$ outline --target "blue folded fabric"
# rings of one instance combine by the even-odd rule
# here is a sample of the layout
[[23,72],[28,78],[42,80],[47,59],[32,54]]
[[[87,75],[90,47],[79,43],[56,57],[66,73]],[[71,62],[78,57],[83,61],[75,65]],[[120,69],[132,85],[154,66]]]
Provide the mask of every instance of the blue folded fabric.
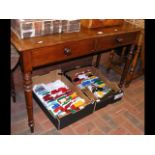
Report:
[[82,82],[82,86],[86,87],[90,85],[91,83],[91,81],[90,80],[86,80]]
[[60,106],[58,103],[54,103],[56,104],[52,105],[52,109],[55,109]]
[[97,77],[93,79],[91,79],[91,83],[95,83],[99,78]]
[[45,90],[45,88],[41,86],[40,86],[36,88],[35,91],[35,92],[39,92]]
[[41,90],[43,91],[38,92],[38,94],[44,96],[50,93],[46,90]]

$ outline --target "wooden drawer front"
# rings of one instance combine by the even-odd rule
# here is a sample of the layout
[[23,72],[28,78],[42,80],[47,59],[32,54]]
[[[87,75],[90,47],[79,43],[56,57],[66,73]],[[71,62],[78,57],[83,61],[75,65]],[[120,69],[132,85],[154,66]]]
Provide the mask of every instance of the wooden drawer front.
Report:
[[111,48],[113,48],[129,44],[133,43],[136,39],[136,37],[137,33],[130,33],[126,34],[120,34],[115,36],[111,36],[100,38],[97,39],[96,47],[96,51],[105,50]]
[[91,53],[94,48],[94,40],[92,39],[88,39],[90,40],[84,40],[71,42],[60,44],[59,44],[49,47],[40,48],[32,51],[32,62],[33,67],[44,65],[50,63],[58,62],[60,61],[69,59],[81,56],[86,55],[90,53]]

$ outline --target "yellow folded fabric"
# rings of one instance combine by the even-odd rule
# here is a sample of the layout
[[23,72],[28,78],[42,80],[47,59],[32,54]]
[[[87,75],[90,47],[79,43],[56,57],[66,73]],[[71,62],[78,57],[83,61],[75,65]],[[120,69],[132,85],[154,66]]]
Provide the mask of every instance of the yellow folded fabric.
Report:
[[96,76],[91,76],[90,79],[96,78]]
[[85,103],[81,100],[79,100],[75,103],[74,104],[74,105],[76,108],[81,106]]
[[69,96],[72,98],[76,98],[77,96],[77,95],[75,92]]
[[97,91],[96,93],[96,97],[97,95],[100,99],[101,98],[104,96],[104,93],[101,91]]
[[98,85],[99,88],[103,88],[105,85],[105,83]]

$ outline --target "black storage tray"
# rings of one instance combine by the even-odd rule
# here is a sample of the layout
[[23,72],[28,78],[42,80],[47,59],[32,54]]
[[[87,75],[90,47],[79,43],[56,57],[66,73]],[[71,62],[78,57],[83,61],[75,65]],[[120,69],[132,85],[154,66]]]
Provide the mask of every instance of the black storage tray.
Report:
[[75,122],[88,115],[92,113],[94,109],[94,104],[90,104],[88,105],[83,109],[73,114],[67,115],[61,118],[62,119],[57,119],[53,117],[50,113],[44,106],[39,99],[35,94],[34,92],[33,95],[33,96],[35,100],[39,105],[44,112],[50,120],[55,126],[58,130],[63,128]]
[[122,91],[118,92],[112,92],[109,94],[104,98],[100,101],[95,103],[95,108],[94,109],[95,111],[104,107],[108,105],[109,104],[113,104],[122,99],[122,97],[121,97],[117,99],[115,99],[116,94],[117,95],[120,95],[124,92]]
[[123,91],[118,87],[116,83],[112,82],[111,82],[107,79],[104,77],[103,76],[101,72],[96,68],[92,66],[88,66],[90,67],[83,67],[65,72],[66,77],[72,82],[74,83],[71,76],[77,71],[77,72],[89,69],[89,70],[93,72],[94,71],[96,75],[108,83],[108,86],[112,86],[115,90],[116,91],[112,91],[104,97],[98,101],[97,100],[92,93],[84,90],[83,92],[86,96],[92,100],[94,100],[95,104],[95,108],[94,109],[95,111],[104,107],[108,105],[109,104],[113,104],[122,99],[123,93]]
[[41,76],[37,76],[38,79],[40,79],[36,82],[33,83],[38,83],[38,81],[41,82],[44,78],[45,82],[49,82],[49,77],[53,79],[60,79],[60,78],[65,81],[70,88],[76,88],[74,90],[81,96],[85,99],[87,103],[90,102],[84,108],[80,110],[75,113],[72,113],[65,116],[61,118],[56,117],[56,118],[50,113],[42,103],[37,95],[33,92],[33,96],[35,100],[39,105],[44,112],[50,120],[55,126],[58,130],[63,128],[84,117],[92,113],[94,110],[95,103],[91,102],[91,100],[89,99],[81,92],[75,87],[73,85],[73,84],[62,75],[62,76],[58,73],[60,71],[56,70],[57,71],[53,71],[46,75]]

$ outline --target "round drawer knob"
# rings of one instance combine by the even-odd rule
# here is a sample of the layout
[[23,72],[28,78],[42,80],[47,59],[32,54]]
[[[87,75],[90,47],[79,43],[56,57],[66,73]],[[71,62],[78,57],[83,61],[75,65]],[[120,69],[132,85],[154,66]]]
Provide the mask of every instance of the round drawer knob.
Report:
[[116,38],[116,40],[118,43],[122,43],[123,42],[123,38]]
[[68,56],[69,55],[71,54],[71,49],[69,48],[65,48],[64,50],[64,54]]

